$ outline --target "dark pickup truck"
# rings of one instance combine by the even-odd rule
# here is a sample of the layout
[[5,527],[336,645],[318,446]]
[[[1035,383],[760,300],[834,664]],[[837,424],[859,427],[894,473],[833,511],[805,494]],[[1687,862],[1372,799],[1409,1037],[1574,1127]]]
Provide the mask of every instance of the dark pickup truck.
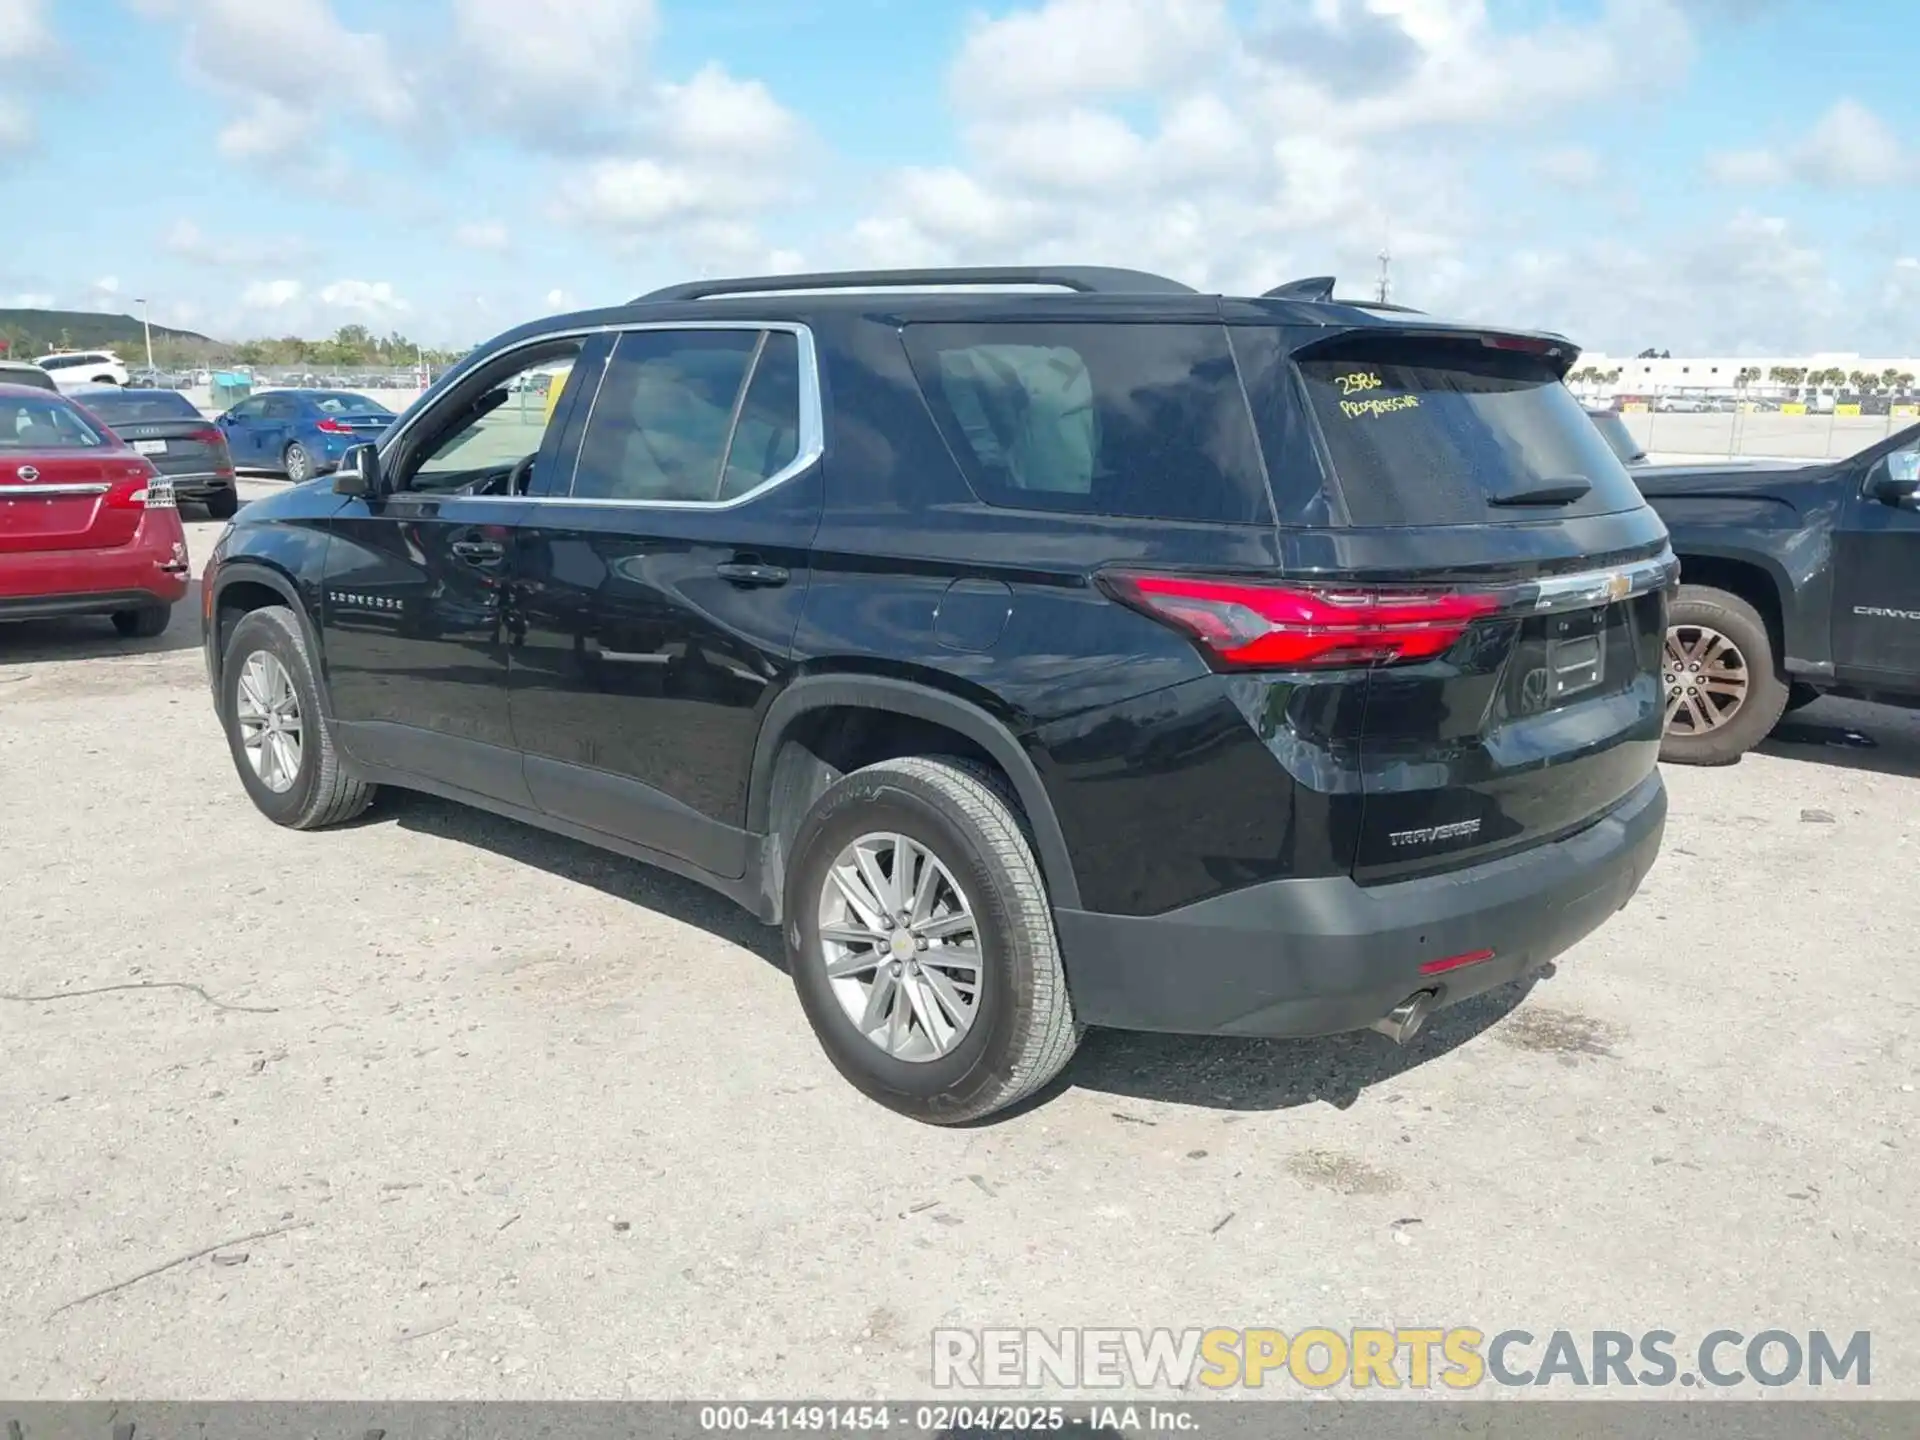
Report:
[[1672,609],[1663,665],[1668,721],[1662,759],[1704,764],[1731,762],[1763,739],[1786,711],[1829,693],[1920,708],[1920,426],[1911,427],[1847,459],[1809,463],[1748,460],[1701,466],[1634,466],[1630,473],[1668,527],[1681,567],[1682,586]]

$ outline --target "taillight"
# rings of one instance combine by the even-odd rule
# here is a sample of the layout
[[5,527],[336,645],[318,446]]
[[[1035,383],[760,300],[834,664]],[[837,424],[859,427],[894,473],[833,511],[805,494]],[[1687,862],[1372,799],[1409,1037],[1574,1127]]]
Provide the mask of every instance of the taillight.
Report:
[[1367,589],[1192,578],[1136,572],[1104,572],[1099,580],[1112,597],[1191,636],[1217,665],[1238,668],[1304,668],[1394,664],[1433,658],[1449,650],[1475,621],[1501,609],[1502,599],[1492,594],[1459,591]]
[[177,503],[171,480],[164,479],[150,463],[142,461],[138,467],[127,466],[116,475],[104,499],[105,507],[119,509],[174,508]]
[[209,426],[190,433],[188,439],[198,443],[212,447],[223,446],[225,438],[222,432],[216,427]]
[[350,426],[334,418],[326,417],[317,422],[316,429],[323,434],[349,436],[355,433]]

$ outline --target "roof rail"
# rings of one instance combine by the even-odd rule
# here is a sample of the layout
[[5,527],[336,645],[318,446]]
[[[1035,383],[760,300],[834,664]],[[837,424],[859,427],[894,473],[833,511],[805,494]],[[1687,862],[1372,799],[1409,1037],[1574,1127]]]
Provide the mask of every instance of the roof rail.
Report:
[[1266,298],[1316,302],[1332,302],[1336,276],[1316,276],[1288,282],[1265,292],[1261,298]]
[[945,286],[1051,285],[1088,294],[1195,294],[1193,288],[1166,277],[1142,271],[1100,266],[1008,266],[854,271],[699,280],[668,286],[638,297],[631,303],[656,303],[771,292]]

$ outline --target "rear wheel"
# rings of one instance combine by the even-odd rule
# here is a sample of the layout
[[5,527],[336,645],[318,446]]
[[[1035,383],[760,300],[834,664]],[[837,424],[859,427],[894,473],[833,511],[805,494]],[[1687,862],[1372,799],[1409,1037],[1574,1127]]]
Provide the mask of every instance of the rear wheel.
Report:
[[1760,742],[1776,724],[1787,705],[1788,687],[1778,671],[1769,631],[1757,610],[1740,596],[1704,586],[1682,585],[1670,612],[1662,672],[1667,723],[1660,758],[1680,764],[1729,764]]
[[785,930],[790,968],[800,1000],[827,1055],[841,1074],[873,1100],[923,1122],[954,1124],[975,1120],[1024,1099],[1053,1079],[1073,1055],[1079,1039],[1042,876],[1013,798],[998,774],[968,761],[915,757],[874,764],[844,777],[820,798],[801,826],[786,877]]
[[154,638],[163,634],[168,627],[171,617],[171,606],[156,605],[136,609],[114,612],[111,617],[113,624],[120,635],[127,638]]
[[239,504],[236,488],[231,488],[215,491],[206,496],[204,501],[209,517],[218,520],[231,519],[237,512]]
[[287,479],[295,483],[302,483],[312,478],[315,472],[313,461],[309,452],[299,442],[289,443],[284,452],[282,467]]
[[277,824],[303,830],[339,823],[361,813],[373,799],[375,788],[349,777],[341,767],[328,723],[320,707],[304,634],[291,608],[272,606],[249,612],[235,628],[224,654],[221,675],[221,712],[237,772],[256,808]]

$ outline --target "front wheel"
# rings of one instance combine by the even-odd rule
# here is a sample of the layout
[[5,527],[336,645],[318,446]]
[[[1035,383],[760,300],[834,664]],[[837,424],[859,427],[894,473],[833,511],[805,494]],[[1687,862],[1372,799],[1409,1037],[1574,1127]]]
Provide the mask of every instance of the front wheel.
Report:
[[832,1064],[867,1096],[911,1118],[942,1125],[970,1122],[1021,1101],[1051,1081],[1073,1056],[1079,1037],[1043,879],[1012,793],[995,772],[966,760],[912,757],[875,764],[843,777],[819,799],[800,827],[786,876],[784,925],[790,970],[803,1008]]
[[372,800],[375,788],[349,777],[342,769],[326,717],[321,709],[304,635],[292,609],[270,605],[250,612],[239,621],[225,650],[221,672],[221,713],[235,767],[255,807],[276,824],[303,830],[339,823],[361,813]]
[[297,484],[312,479],[315,473],[314,463],[310,454],[301,443],[295,442],[288,445],[283,454],[282,468],[288,480]]
[[1779,720],[1787,704],[1788,686],[1779,673],[1769,632],[1757,610],[1742,597],[1706,586],[1682,585],[1670,612],[1661,670],[1667,720],[1660,758],[1678,764],[1722,764],[1732,762],[1761,741]]

